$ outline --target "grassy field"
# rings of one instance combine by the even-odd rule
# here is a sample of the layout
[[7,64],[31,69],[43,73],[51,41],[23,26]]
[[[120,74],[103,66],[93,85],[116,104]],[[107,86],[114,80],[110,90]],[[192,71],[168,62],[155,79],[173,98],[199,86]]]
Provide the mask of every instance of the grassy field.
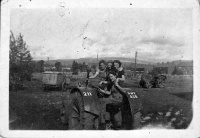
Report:
[[[42,89],[41,75],[37,73],[32,81],[25,84],[25,89],[21,91],[10,91],[9,96],[9,116],[10,126],[9,124],[11,130],[65,130],[67,127],[62,125],[60,119],[60,110],[63,100],[68,101],[69,95],[69,91],[64,92],[53,89],[47,92],[43,92]],[[165,96],[160,96],[164,99],[161,98],[160,101],[158,99],[160,95],[164,95],[173,91],[176,92],[188,91],[192,92],[192,79],[179,79],[178,81],[173,79],[167,81],[166,88],[162,89],[142,89],[137,87],[137,83],[135,80],[127,79],[127,87],[131,87],[140,92],[141,96],[143,100],[150,103],[146,103],[146,111],[152,110],[148,112],[154,111],[154,109],[162,109],[157,105],[156,105],[155,101],[161,102],[164,101],[169,103],[173,98],[170,99],[170,95],[168,98],[164,98]],[[188,107],[186,110],[190,107],[191,103],[186,101],[181,99],[177,101],[172,101],[171,104],[176,105],[180,105],[185,103],[185,106]],[[72,84],[75,85],[79,79],[76,78],[72,78]],[[81,79],[82,83],[85,79]],[[145,116],[142,117],[145,118]]]
[[[45,92],[42,91],[42,87],[37,87],[41,85],[38,84],[34,87],[30,87],[22,91],[14,92],[10,92],[9,109],[10,116],[9,117],[11,123],[10,124],[10,128],[11,130],[15,129],[20,130],[51,130],[56,129],[60,130],[67,129],[61,124],[60,119],[60,114],[61,102],[69,96],[68,92],[53,91]],[[36,83],[34,84],[38,83],[40,82],[34,82]]]

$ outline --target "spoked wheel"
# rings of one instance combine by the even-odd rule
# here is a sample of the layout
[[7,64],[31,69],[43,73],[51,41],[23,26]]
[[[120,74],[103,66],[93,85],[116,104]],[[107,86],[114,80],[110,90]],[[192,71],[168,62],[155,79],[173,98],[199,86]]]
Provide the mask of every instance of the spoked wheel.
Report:
[[95,121],[97,118],[93,115],[85,111],[84,110],[84,106],[82,97],[80,93],[78,92],[74,92],[73,95],[72,100],[70,104],[70,109],[69,124],[68,129],[73,130],[92,130],[96,128],[98,127],[95,127]]

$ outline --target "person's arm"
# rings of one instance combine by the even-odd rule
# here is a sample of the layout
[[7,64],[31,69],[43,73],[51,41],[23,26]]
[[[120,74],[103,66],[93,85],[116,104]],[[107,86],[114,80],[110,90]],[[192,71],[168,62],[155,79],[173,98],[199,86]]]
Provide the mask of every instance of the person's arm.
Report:
[[101,93],[103,93],[109,95],[111,94],[111,91],[106,90],[108,89],[105,90],[99,89]]
[[107,84],[108,84],[108,81],[102,81],[98,84],[101,85],[102,83]]
[[99,70],[97,70],[95,74],[89,77],[90,79],[94,78],[99,74]]
[[121,78],[116,78],[121,81],[125,81],[125,76],[123,75],[122,74]]
[[121,72],[120,70],[120,76],[122,77],[118,78],[117,77],[117,81],[121,80],[119,81],[125,81],[125,77],[124,73],[125,75],[123,68]]
[[114,84],[120,91],[125,93],[124,87],[123,89],[120,85],[119,86],[117,79]]

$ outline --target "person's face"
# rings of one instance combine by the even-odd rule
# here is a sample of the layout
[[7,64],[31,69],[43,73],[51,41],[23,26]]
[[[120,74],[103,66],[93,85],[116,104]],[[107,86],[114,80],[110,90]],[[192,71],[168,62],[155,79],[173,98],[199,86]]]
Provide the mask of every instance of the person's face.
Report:
[[108,65],[108,68],[110,68],[112,67],[112,63],[108,63],[107,67]]
[[104,69],[105,68],[105,64],[103,63],[100,64],[100,69]]
[[115,62],[114,65],[114,66],[117,70],[119,68],[119,64]]
[[112,74],[109,74],[109,78],[110,78],[112,82],[116,80],[116,76]]

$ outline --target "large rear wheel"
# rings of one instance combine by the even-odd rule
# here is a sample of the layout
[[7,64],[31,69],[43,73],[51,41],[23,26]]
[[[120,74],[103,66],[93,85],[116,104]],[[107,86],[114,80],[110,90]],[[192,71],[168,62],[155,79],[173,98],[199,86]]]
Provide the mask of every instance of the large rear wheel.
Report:
[[98,118],[96,117],[92,114],[88,112],[84,111],[84,105],[82,97],[80,93],[81,92],[74,92],[72,95],[72,99],[70,104],[70,108],[69,113],[70,111],[69,120],[69,124],[68,129],[73,130],[92,130],[96,128],[97,128],[95,122],[95,120]]

